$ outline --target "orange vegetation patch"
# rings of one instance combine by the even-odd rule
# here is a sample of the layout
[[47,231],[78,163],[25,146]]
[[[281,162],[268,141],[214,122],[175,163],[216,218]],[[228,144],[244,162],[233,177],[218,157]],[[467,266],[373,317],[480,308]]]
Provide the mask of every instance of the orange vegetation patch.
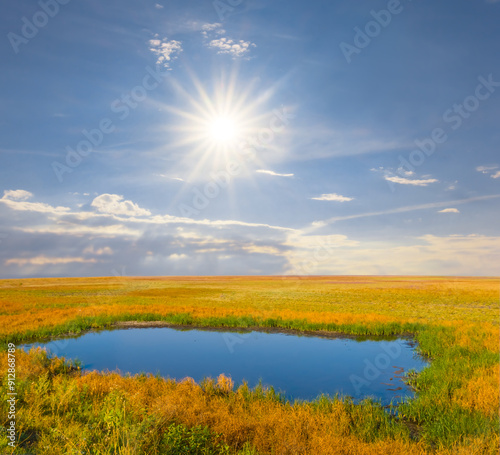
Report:
[[[248,400],[246,388],[242,387],[234,391],[231,379],[222,375],[201,387],[189,378],[179,382],[149,376],[125,377],[114,373],[105,375],[95,372],[84,374],[76,371],[71,378],[56,375],[58,365],[39,366],[42,356],[31,353],[32,358],[20,352],[18,360],[20,378],[42,374],[52,376],[51,393],[47,381],[29,384],[25,399],[33,405],[29,415],[23,416],[34,424],[46,418],[45,409],[53,409],[57,420],[45,422],[65,432],[65,415],[72,416],[78,403],[83,402],[97,415],[105,409],[140,421],[147,416],[157,418],[159,422],[177,422],[188,426],[207,425],[213,431],[221,434],[225,442],[236,448],[240,448],[248,441],[262,454],[268,453],[292,455],[303,454],[348,455],[352,454],[407,455],[465,455],[490,453],[495,442],[478,438],[465,447],[430,449],[422,442],[411,441],[403,426],[397,438],[377,438],[369,443],[353,433],[353,421],[360,425],[363,419],[372,420],[375,416],[362,409],[350,406],[341,401],[329,402],[324,409],[310,404],[283,404],[270,399]],[[4,364],[6,355],[2,355],[0,364]],[[73,443],[78,443],[76,434]]]
[[[195,277],[99,278],[0,280],[0,337],[43,327],[48,328],[68,322],[78,317],[107,316],[118,318],[123,314],[155,314],[161,316],[178,313],[188,313],[195,317],[251,316],[258,318],[306,319],[318,323],[360,323],[365,324],[399,322],[417,322],[433,324],[450,324],[460,327],[469,323],[472,331],[478,325],[498,323],[499,304],[498,279],[489,278],[443,277],[286,277]],[[490,330],[491,336],[483,341],[490,347],[494,344],[495,333]],[[467,336],[463,335],[460,345],[467,345]]]
[[454,396],[454,401],[464,407],[472,410],[476,410],[491,418],[499,414],[500,406],[500,364],[495,366],[478,370],[473,378],[463,387],[456,392]]

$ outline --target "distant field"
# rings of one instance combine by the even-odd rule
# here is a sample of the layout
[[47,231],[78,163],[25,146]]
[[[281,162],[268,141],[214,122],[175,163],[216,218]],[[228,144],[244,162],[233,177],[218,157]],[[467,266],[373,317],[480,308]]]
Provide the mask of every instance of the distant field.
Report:
[[[491,454],[499,452],[499,364],[500,280],[496,278],[326,276],[322,277],[251,277],[93,278],[0,280],[0,303],[1,381],[2,393],[6,393],[7,344],[110,326],[119,321],[163,321],[170,324],[222,327],[268,327],[311,331],[324,330],[355,335],[385,335],[414,334],[422,352],[432,358],[431,367],[410,380],[419,392],[418,399],[400,408],[397,420],[374,403],[353,404],[347,399],[323,400],[308,404],[283,403],[269,391],[234,390],[225,378],[201,385],[188,382],[177,383],[153,377],[123,377],[93,373],[86,375],[58,360],[49,360],[41,353],[24,354],[17,350],[18,417],[21,445],[36,453],[141,454],[171,453],[348,454],[424,454]],[[176,452],[175,445],[188,447],[190,440],[207,447],[206,452]],[[0,453],[9,453],[5,434],[1,432]],[[0,417],[7,422],[7,405],[3,399]]]

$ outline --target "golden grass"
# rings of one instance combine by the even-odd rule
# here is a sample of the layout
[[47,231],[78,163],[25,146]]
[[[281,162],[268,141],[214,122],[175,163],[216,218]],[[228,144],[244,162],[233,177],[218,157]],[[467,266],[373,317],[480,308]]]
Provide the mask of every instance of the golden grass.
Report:
[[[85,418],[92,422],[105,422],[99,427],[103,437],[93,445],[93,450],[117,440],[127,441],[119,453],[130,454],[138,453],[139,448],[134,440],[134,428],[125,423],[131,420],[139,421],[153,417],[158,422],[181,422],[188,426],[207,425],[214,431],[224,436],[224,441],[234,447],[242,447],[248,441],[262,454],[344,454],[416,455],[433,454],[446,455],[491,453],[498,441],[476,438],[453,448],[430,449],[422,442],[411,441],[408,432],[401,431],[398,438],[377,439],[369,442],[352,433],[353,420],[361,427],[364,419],[371,420],[374,416],[364,409],[346,406],[342,401],[329,402],[327,412],[312,405],[285,404],[270,400],[248,400],[243,386],[234,393],[232,380],[222,375],[203,388],[188,378],[180,382],[168,381],[151,376],[125,377],[114,373],[105,375],[95,372],[84,374],[76,372],[70,377],[57,374],[62,364],[60,359],[55,359],[47,365],[39,351],[28,354],[17,351],[17,369],[19,378],[27,379],[27,389],[23,400],[31,406],[19,406],[18,421],[21,428],[51,428],[50,432],[41,433],[40,454],[71,453],[69,449],[86,447],[86,441],[91,432],[76,411],[79,404],[85,403],[88,413]],[[2,353],[0,363],[2,370],[6,365],[6,354]]]
[[[499,353],[499,280],[495,278],[395,277],[253,277],[99,278],[0,280],[0,335],[4,340],[13,335],[57,326],[81,317],[137,315],[153,314],[159,317],[186,312],[195,318],[226,317],[281,318],[285,320],[306,320],[311,323],[361,324],[367,327],[383,324],[408,322],[457,329],[443,343],[476,352]],[[85,402],[96,419],[108,423],[106,438],[95,443],[106,446],[119,429],[111,425],[111,417],[101,416],[104,402],[110,408],[110,399],[117,407],[116,413],[132,416],[138,421],[152,415],[161,422],[177,421],[189,426],[207,425],[234,447],[241,447],[247,440],[262,454],[472,454],[495,453],[499,444],[498,436],[486,438],[477,436],[452,447],[429,448],[423,441],[411,441],[407,431],[393,437],[377,438],[369,442],[352,432],[353,414],[358,421],[374,418],[367,410],[352,410],[341,401],[330,403],[328,412],[320,412],[312,405],[292,405],[270,400],[248,400],[240,389],[233,393],[233,381],[222,376],[203,387],[188,380],[176,383],[151,377],[129,378],[114,374],[76,373],[69,377],[55,373],[62,367],[59,359],[45,366],[36,354],[26,355],[18,350],[17,373],[20,378],[33,378],[26,391],[26,401],[34,404],[20,409],[19,422],[36,422],[39,427],[55,429],[40,435],[40,453],[67,453],[83,444],[82,425],[71,417],[76,402]],[[491,419],[499,413],[499,366],[489,366],[475,371],[473,376],[454,392],[450,400],[462,408],[478,412]],[[119,437],[128,441],[120,453],[138,453],[141,449],[134,445],[134,434],[125,426]],[[0,355],[0,368],[5,371],[6,355],[3,351]]]
[[500,364],[492,367],[478,370],[473,378],[463,387],[456,392],[454,399],[457,403],[466,408],[478,411],[489,417],[493,417],[499,414],[500,394],[499,390],[500,386]]
[[[189,313],[196,317],[240,316],[244,315],[264,318],[307,319],[312,322],[359,323],[415,322],[460,325],[472,322],[472,329],[478,323],[499,324],[499,279],[488,278],[369,277],[259,277],[99,278],[0,280],[0,336],[58,325],[80,316],[90,316],[155,313],[161,315],[176,313]],[[497,332],[491,327],[490,332],[494,338]]]

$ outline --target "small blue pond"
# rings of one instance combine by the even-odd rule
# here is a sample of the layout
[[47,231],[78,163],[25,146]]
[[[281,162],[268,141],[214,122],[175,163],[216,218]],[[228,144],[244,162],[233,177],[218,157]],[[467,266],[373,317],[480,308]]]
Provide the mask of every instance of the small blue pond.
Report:
[[413,397],[414,393],[401,379],[411,369],[420,372],[428,363],[414,351],[415,345],[410,340],[401,338],[388,341],[360,340],[345,338],[330,338],[280,333],[215,331],[195,329],[190,330],[167,328],[131,328],[87,333],[77,338],[69,338],[22,346],[26,350],[33,346],[46,347],[51,354],[81,361],[84,370],[118,370],[122,373],[153,373],[179,380],[191,376],[197,383],[205,377],[216,377],[222,373],[231,377],[238,386],[245,380],[251,388],[262,380],[262,385],[269,385],[282,392],[290,399],[312,400],[321,394],[333,395],[337,393],[351,396],[356,400],[371,396],[382,401],[382,405]]

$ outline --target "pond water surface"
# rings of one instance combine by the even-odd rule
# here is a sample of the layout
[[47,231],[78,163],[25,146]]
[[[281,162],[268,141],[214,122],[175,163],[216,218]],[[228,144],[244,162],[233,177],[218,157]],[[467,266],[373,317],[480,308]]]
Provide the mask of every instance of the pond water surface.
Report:
[[122,373],[151,373],[179,380],[189,376],[198,382],[205,377],[216,377],[222,373],[231,377],[238,386],[245,380],[251,388],[261,381],[264,386],[272,386],[290,399],[312,400],[321,394],[333,395],[337,393],[350,396],[357,400],[370,396],[381,400],[382,404],[395,403],[414,396],[414,392],[401,379],[411,369],[419,372],[427,365],[426,361],[415,352],[415,345],[411,340],[402,338],[382,341],[344,338],[329,338],[281,333],[213,331],[202,329],[144,328],[129,328],[87,333],[77,338],[58,339],[49,342],[24,345],[24,350],[34,346],[46,347],[51,354],[81,361],[83,370],[118,370]]

